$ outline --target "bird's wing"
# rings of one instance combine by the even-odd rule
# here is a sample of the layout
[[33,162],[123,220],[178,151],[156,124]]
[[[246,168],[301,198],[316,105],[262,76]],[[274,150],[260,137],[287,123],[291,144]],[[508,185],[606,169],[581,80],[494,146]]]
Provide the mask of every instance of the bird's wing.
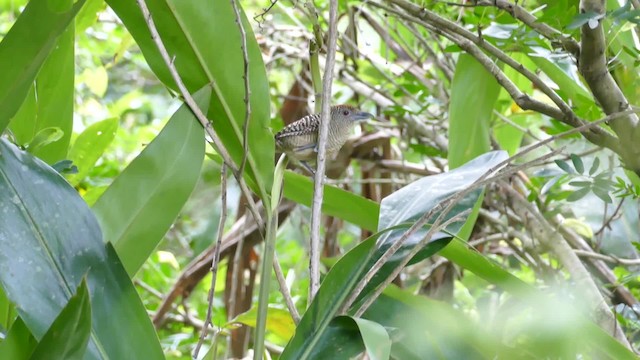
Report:
[[312,114],[304,117],[288,125],[275,135],[276,140],[282,139],[288,137],[304,135],[315,133],[317,133],[319,125],[320,120],[318,114]]

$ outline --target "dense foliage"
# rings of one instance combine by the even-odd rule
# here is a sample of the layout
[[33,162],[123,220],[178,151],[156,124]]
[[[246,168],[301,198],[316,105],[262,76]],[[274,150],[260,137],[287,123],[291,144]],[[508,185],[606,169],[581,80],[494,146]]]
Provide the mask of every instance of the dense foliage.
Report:
[[[0,359],[58,358],[141,359],[235,358],[328,359],[406,359],[633,358],[640,347],[638,308],[640,158],[639,81],[640,5],[637,0],[474,1],[340,0],[293,1],[69,0],[0,0]],[[315,178],[279,159],[272,134],[306,114],[321,111],[323,91],[336,103],[349,103],[377,116],[359,126],[336,157],[327,161],[321,218],[313,218]],[[309,238],[320,220],[321,284],[314,295]],[[321,82],[327,65],[333,78],[330,94]],[[331,25],[337,26],[337,46],[333,47]]]

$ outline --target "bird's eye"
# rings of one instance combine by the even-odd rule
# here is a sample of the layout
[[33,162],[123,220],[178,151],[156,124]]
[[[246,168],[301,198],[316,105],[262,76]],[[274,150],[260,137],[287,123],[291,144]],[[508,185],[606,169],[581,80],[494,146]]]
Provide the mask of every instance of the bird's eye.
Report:
[[350,114],[349,110],[344,110],[343,113],[344,116],[348,116]]

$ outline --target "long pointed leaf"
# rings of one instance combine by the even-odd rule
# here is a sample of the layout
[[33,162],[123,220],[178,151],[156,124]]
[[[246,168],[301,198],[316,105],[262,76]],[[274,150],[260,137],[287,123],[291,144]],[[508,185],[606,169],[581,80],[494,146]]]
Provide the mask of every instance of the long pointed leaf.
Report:
[[[173,115],[163,130],[114,181],[92,207],[100,223],[105,240],[113,244],[130,276],[134,275],[154,250],[175,220],[195,186],[204,160],[205,144],[203,127],[196,120],[186,103]],[[194,98],[203,111],[207,111],[211,88],[207,86],[195,94]]]
[[[162,351],[153,327],[131,281],[110,244],[105,248],[98,223],[87,205],[72,187],[54,170],[38,159],[18,149],[4,139],[0,139],[0,256],[0,282],[8,297],[17,307],[19,314],[36,338],[40,339],[69,300],[80,281],[85,275],[90,289],[92,308],[92,333],[87,357],[103,359],[148,358],[162,358]],[[137,346],[129,346],[133,338]]]
[[[240,164],[243,153],[243,128],[245,112],[245,91],[243,79],[244,69],[240,33],[235,22],[235,16],[230,1],[196,0],[192,1],[172,0],[152,0],[147,3],[154,21],[170,55],[175,57],[175,64],[189,91],[193,92],[210,83],[213,88],[213,94],[207,117],[212,120],[213,126],[236,163]],[[246,175],[255,186],[254,190],[266,201],[272,187],[274,164],[274,141],[270,130],[270,107],[267,78],[261,54],[250,24],[242,12],[242,21],[246,33],[252,113],[248,136],[249,153],[247,159]],[[123,22],[140,47],[147,61],[160,80],[175,90],[175,85],[152,39],[140,10],[134,1],[109,0],[107,2]]]
[[90,335],[91,325],[91,308],[86,281],[84,279],[78,289],[76,294],[72,296],[67,304],[63,309],[41,340],[31,356],[31,360],[44,359],[63,359],[67,360],[80,359],[84,357]]
[[0,96],[0,132],[4,130],[8,124],[10,119],[15,115],[26,97],[39,70],[45,60],[54,47],[58,38],[65,30],[83,5],[86,0],[78,0],[67,12],[56,12],[50,9],[47,1],[30,1],[9,32],[0,43]]

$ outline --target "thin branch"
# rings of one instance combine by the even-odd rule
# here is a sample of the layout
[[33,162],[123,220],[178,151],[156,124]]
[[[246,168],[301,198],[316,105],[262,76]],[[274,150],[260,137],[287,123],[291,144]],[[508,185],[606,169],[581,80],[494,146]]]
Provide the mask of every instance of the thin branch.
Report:
[[199,107],[186,87],[173,62],[160,36],[147,6],[145,0],[136,0],[141,10],[152,37],[179,90],[185,101],[205,130],[210,139],[210,145],[220,154],[224,161],[231,170],[239,185],[243,194],[247,197],[249,208],[255,220],[258,224],[260,229],[264,227],[262,219],[257,209],[257,206],[252,197],[252,193],[249,189],[244,179],[239,173],[230,155],[217,134],[214,130],[211,123]]
[[508,184],[504,184],[501,188],[507,192],[517,213],[524,219],[524,225],[534,234],[536,239],[551,250],[571,275],[579,290],[588,307],[594,311],[595,322],[603,329],[613,336],[626,347],[632,349],[619,325],[599,292],[598,288],[593,279],[580,260],[568,244],[566,239],[555,229],[533,205],[524,198],[522,194]]
[[220,250],[224,233],[224,226],[227,216],[227,171],[226,166],[223,162],[221,170],[221,213],[219,221],[214,255],[212,260],[211,269],[211,280],[210,289],[208,295],[208,305],[206,317],[198,342],[194,350],[193,358],[197,359],[201,347],[207,334],[207,330],[210,325],[212,326],[212,316],[213,304],[220,254]]
[[519,20],[544,37],[554,42],[559,42],[563,48],[577,59],[579,57],[580,49],[580,45],[569,35],[564,34],[558,30],[541,21],[522,7],[507,0],[481,0],[476,2],[478,6],[494,6],[507,12],[514,18]]
[[441,217],[444,218],[441,214],[435,223],[431,226],[427,233],[409,252],[386,278],[382,283],[378,285],[374,291],[369,295],[354,315],[356,317],[361,317],[364,312],[369,308],[382,292],[402,271],[411,260],[431,239],[437,232],[444,229],[449,225],[456,222],[461,221],[472,211],[468,209],[439,224],[436,224]]
[[245,95],[244,99],[245,107],[245,114],[243,126],[243,157],[238,172],[239,176],[242,177],[244,172],[245,167],[249,150],[248,147],[248,131],[251,115],[251,93],[249,77],[249,59],[247,47],[247,35],[243,25],[239,7],[237,3],[238,0],[230,0],[236,17],[235,21],[238,26],[241,37],[241,49],[243,57],[243,78]]
[[309,305],[320,287],[320,236],[321,210],[323,195],[323,187],[325,174],[326,152],[326,142],[327,142],[330,118],[331,93],[337,43],[337,0],[330,0],[329,21],[329,30],[328,47],[325,66],[323,82],[322,103],[321,119],[318,136],[317,144],[318,148],[317,161],[317,165],[314,182],[314,191],[312,207],[311,224],[310,257],[310,272]]
[[[573,127],[579,127],[587,123],[576,115],[568,104],[554,91],[537,76],[522,65],[491,44],[485,41],[480,37],[452,22],[441,17],[434,13],[402,0],[388,0],[413,15],[408,15],[386,6],[375,3],[369,3],[373,6],[381,8],[402,18],[419,24],[436,33],[443,35],[474,57],[490,72],[518,105],[523,109],[533,110],[559,120]],[[556,107],[547,104],[536,100],[525,94],[509,79],[493,60],[486,55],[483,49],[520,73],[535,84],[539,89],[553,101]],[[583,134],[587,139],[597,145],[609,148],[616,152],[620,151],[617,139],[601,128],[596,127]]]
[[282,295],[285,300],[288,309],[296,325],[299,323],[301,318],[294,303],[281,267],[277,256],[274,256],[273,263],[274,270],[279,286]]

